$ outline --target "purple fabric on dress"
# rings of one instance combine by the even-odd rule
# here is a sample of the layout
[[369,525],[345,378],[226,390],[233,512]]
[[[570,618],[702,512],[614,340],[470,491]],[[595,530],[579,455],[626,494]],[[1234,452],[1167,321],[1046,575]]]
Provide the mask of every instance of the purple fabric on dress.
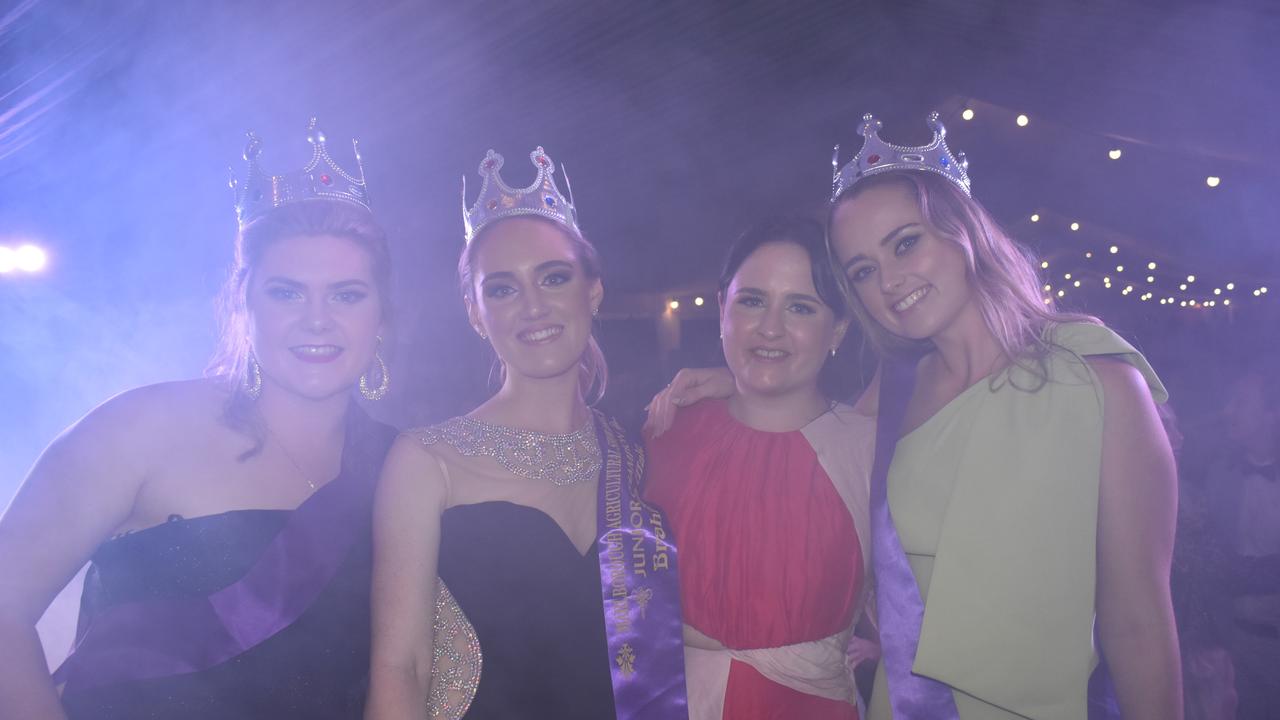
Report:
[[93,618],[71,655],[54,674],[55,683],[65,684],[64,692],[124,681],[134,681],[200,671],[226,661],[250,649],[292,624],[312,603],[333,578],[371,512],[373,486],[392,438],[358,409],[349,414],[341,472],[337,478],[319,489],[296,510],[256,563],[240,580],[210,595],[159,599],[125,603],[107,608]]
[[887,500],[887,478],[915,381],[916,361],[885,361],[882,370],[874,459],[871,480],[872,559],[876,577],[876,593],[883,661],[894,720],[958,720],[958,713],[950,686],[912,672],[923,620],[924,608],[918,587],[895,527]]

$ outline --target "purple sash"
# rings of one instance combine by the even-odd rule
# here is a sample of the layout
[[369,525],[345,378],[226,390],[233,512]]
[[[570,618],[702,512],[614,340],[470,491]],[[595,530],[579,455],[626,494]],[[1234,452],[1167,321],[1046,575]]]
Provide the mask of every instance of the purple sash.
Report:
[[895,720],[955,720],[959,718],[951,688],[945,684],[912,672],[923,620],[924,607],[918,587],[895,527],[887,500],[887,478],[914,385],[916,360],[897,362],[887,359],[882,365],[882,370],[874,458],[871,480],[871,511],[873,550],[873,565],[876,575],[876,595],[883,660],[891,709]]
[[337,479],[322,487],[293,512],[283,528],[242,578],[225,588],[205,596],[150,599],[108,607],[90,619],[73,652],[53,676],[69,692],[117,682],[142,680],[200,671],[226,661],[253,648],[295,622],[327,586],[347,558],[360,533],[369,531],[373,487],[395,432],[372,421],[360,409],[352,409],[348,419],[341,471]]
[[663,513],[641,499],[640,484],[644,468],[643,450],[628,440],[618,423],[596,412],[596,430],[603,457],[598,494],[598,551],[606,630],[617,719],[622,720],[680,720],[688,717],[684,669],[683,634],[675,547],[668,543]]

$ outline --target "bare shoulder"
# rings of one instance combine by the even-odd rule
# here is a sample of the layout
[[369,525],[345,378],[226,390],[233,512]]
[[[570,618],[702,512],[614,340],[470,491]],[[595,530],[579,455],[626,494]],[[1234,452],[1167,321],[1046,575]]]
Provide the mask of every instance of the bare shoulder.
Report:
[[167,447],[175,437],[189,436],[191,432],[205,429],[219,417],[226,394],[213,380],[199,379],[160,383],[131,389],[115,395],[91,410],[62,434],[51,447],[80,446],[99,446],[103,449],[136,455],[149,447]]
[[424,443],[420,431],[413,429],[402,432],[396,439],[386,457],[378,489],[384,496],[393,496],[415,504],[424,503],[433,505],[447,502],[449,482],[443,459],[436,454],[435,446]]

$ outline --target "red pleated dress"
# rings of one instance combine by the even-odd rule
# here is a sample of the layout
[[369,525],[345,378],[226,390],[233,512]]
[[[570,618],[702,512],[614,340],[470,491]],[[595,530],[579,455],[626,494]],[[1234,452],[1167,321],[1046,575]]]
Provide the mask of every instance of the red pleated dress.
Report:
[[[856,617],[864,576],[864,558],[848,495],[838,492],[806,430],[764,433],[734,420],[725,401],[706,401],[680,411],[673,428],[648,445],[647,497],[666,511],[678,544],[684,622],[732,650],[774,648],[821,640],[848,630]],[[848,700],[836,700],[797,690],[769,679],[748,662],[735,658],[730,662],[722,718],[740,720],[803,718],[810,720],[857,720],[857,706]],[[865,488],[865,477],[841,478],[847,488]],[[849,465],[830,462],[838,453],[824,453],[827,467]],[[817,436],[839,438],[843,428]],[[865,434],[866,425],[860,424],[849,435]],[[856,445],[862,438],[849,437]]]

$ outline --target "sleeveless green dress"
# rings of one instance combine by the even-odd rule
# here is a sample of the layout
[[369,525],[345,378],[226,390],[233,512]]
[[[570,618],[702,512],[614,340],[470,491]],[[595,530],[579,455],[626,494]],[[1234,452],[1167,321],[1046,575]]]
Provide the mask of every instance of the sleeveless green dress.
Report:
[[[1105,326],[1069,322],[1051,330],[1046,383],[1022,368],[1009,368],[970,387],[899,442],[888,479],[888,498],[897,529],[926,605],[914,672],[952,685],[961,720],[993,719],[1082,720],[1087,716],[1087,681],[1098,660],[1093,643],[1097,516],[1103,425],[1103,387],[1085,359],[1105,355],[1129,362],[1141,371],[1158,403],[1168,399],[1164,387],[1141,354]],[[892,718],[882,668],[872,694],[870,720]]]

